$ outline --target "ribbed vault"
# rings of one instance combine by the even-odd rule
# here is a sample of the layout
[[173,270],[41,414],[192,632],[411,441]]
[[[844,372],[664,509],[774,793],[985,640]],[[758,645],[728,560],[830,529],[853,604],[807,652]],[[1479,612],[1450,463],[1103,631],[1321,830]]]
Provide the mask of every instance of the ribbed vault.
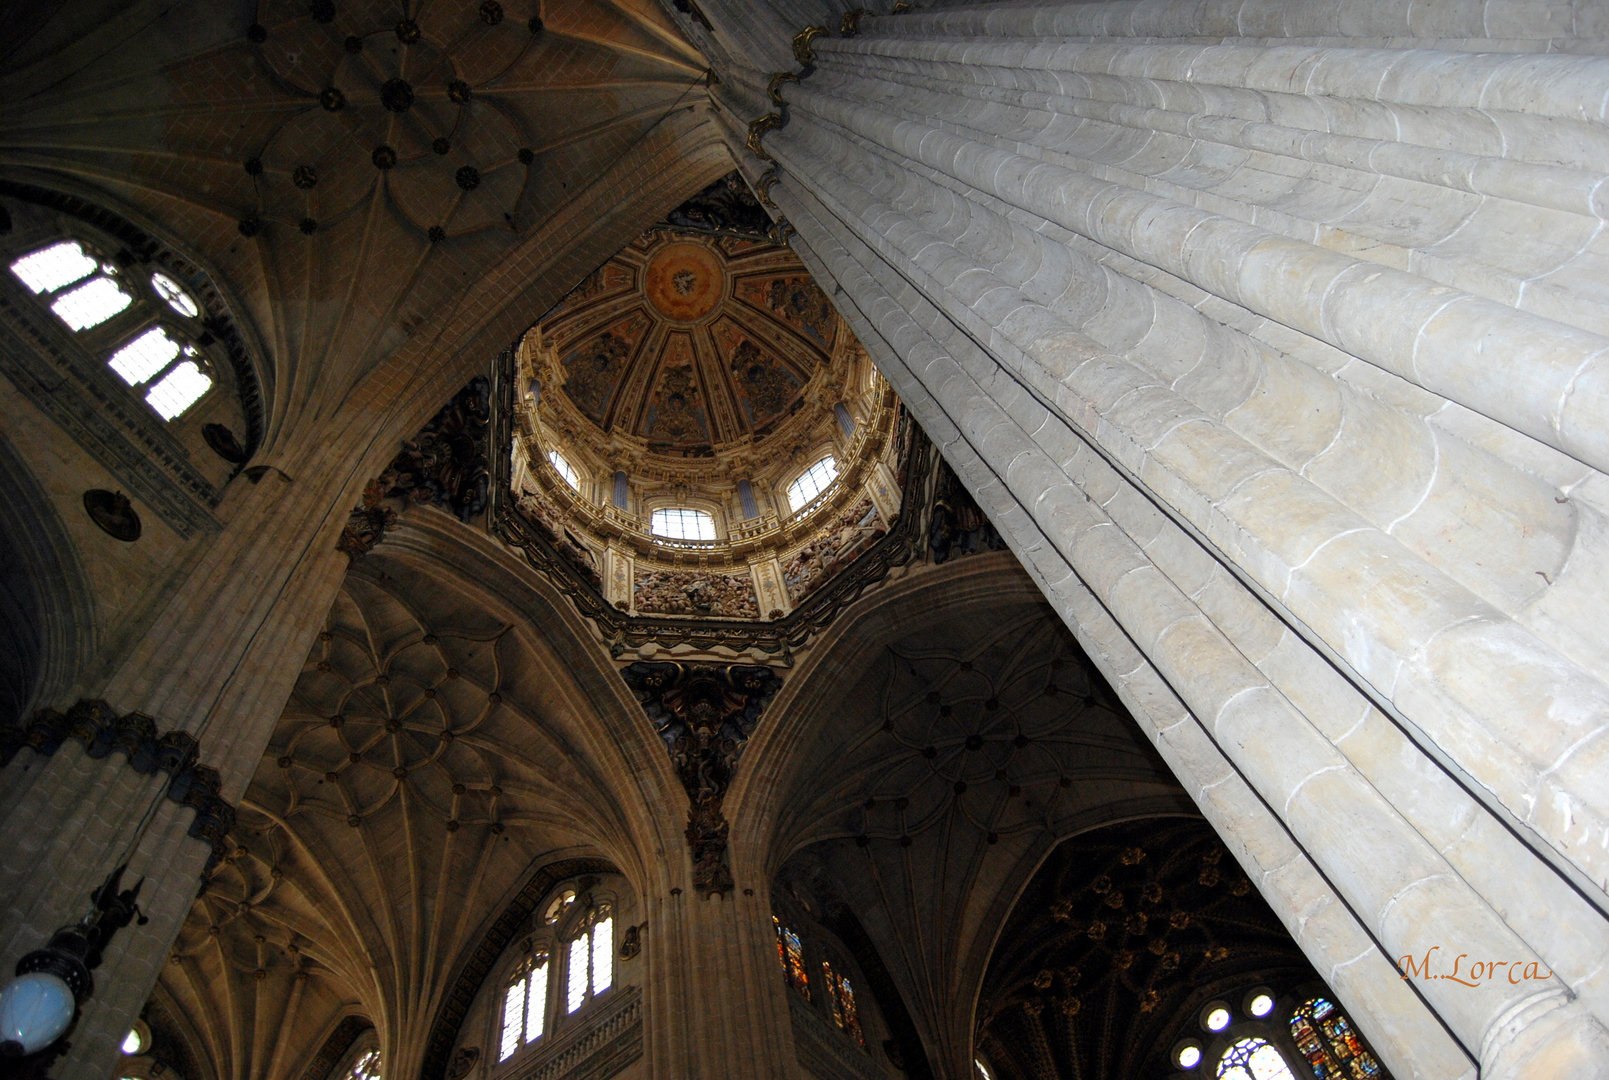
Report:
[[971,1012],[995,936],[1021,886],[1056,841],[1096,824],[1186,809],[1187,800],[1018,565],[1003,553],[974,556],[905,580],[836,625],[771,708],[777,724],[754,742],[735,793],[742,854],[775,872],[790,854],[806,850],[865,929],[896,983],[938,1075],[967,1076]]
[[[324,624],[242,805],[233,853],[197,900],[162,977],[161,997],[177,1012],[218,1075],[265,1080],[302,1076],[326,1034],[348,1015],[364,1016],[376,1026],[388,1076],[417,1076],[433,1026],[470,956],[533,873],[557,860],[600,856],[640,877],[645,868],[639,853],[655,826],[644,810],[664,760],[638,710],[559,600],[527,575],[495,598],[465,575],[496,580],[496,562],[444,514],[417,510],[378,551],[353,566]],[[629,764],[633,739],[649,764]]]

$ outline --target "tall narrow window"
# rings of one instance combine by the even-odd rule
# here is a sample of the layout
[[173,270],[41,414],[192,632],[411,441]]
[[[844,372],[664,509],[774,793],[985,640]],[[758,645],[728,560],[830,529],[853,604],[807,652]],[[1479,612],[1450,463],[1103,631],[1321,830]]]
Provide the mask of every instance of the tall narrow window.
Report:
[[589,943],[588,936],[584,935],[570,942],[568,958],[567,1012],[574,1013],[584,1002],[589,980]]
[[522,1046],[541,1037],[544,1031],[548,978],[548,955],[539,952],[521,968],[505,992],[499,1053],[499,1061],[506,1060]]
[[814,463],[791,484],[787,490],[791,510],[795,513],[813,501],[833,483],[838,473],[836,462],[832,456],[828,455]]
[[783,925],[774,914],[773,921],[778,940],[777,944],[779,959],[782,965],[786,981],[807,1000],[811,999],[808,977],[802,957],[802,944],[797,934],[790,928]]
[[583,930],[569,945],[567,964],[568,971],[566,1003],[568,1012],[574,1013],[590,998],[598,996],[608,990],[612,984],[614,939],[612,914],[608,906],[602,906],[593,914]]
[[1220,1060],[1217,1070],[1217,1080],[1296,1080],[1282,1054],[1271,1044],[1262,1038],[1249,1037],[1241,1039],[1228,1048]]
[[822,966],[830,997],[834,1022],[841,1029],[845,1031],[861,1046],[866,1046],[859,1020],[851,981],[833,969],[830,962],[823,960]]
[[1293,1038],[1319,1080],[1372,1080],[1383,1075],[1383,1070],[1377,1059],[1364,1045],[1348,1019],[1334,1003],[1323,997],[1315,997],[1305,1002],[1295,1010],[1290,1023]]
[[713,517],[706,513],[684,508],[666,508],[653,511],[650,521],[650,530],[653,534],[671,539],[707,541],[716,539]]

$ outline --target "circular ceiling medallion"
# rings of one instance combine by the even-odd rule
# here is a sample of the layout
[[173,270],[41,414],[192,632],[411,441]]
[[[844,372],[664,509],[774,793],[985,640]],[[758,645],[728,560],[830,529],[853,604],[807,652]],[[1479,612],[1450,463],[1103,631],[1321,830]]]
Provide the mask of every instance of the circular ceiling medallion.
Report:
[[724,278],[719,258],[707,248],[697,243],[672,243],[656,253],[645,268],[644,290],[651,304],[666,318],[682,321],[697,320],[710,313],[720,301],[724,293]]

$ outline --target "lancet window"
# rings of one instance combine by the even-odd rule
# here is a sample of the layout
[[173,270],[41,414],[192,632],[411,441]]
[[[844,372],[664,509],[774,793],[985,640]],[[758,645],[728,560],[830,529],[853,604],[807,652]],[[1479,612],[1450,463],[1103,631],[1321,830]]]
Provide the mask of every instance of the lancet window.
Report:
[[508,1059],[523,1045],[537,1041],[545,1033],[550,964],[547,952],[537,952],[518,968],[514,977],[509,983],[504,995],[499,1061]]
[[80,239],[63,239],[32,251],[9,263],[13,275],[32,292],[74,333],[88,335],[84,342],[106,361],[108,367],[164,420],[175,420],[209,392],[214,384],[210,363],[200,348],[212,339],[200,322],[202,311],[198,301],[181,283],[167,273],[119,265]]
[[822,966],[831,1004],[833,1019],[836,1025],[852,1037],[859,1046],[866,1046],[856,1006],[853,986],[850,980],[834,969],[829,961],[823,960]]
[[584,922],[581,931],[568,943],[566,1011],[573,1014],[590,1000],[608,990],[613,982],[613,919],[610,907],[603,905],[594,910]]
[[773,915],[773,921],[777,939],[777,950],[787,983],[800,993],[808,1001],[811,997],[808,975],[804,964],[802,943],[797,933],[783,924],[777,916]]

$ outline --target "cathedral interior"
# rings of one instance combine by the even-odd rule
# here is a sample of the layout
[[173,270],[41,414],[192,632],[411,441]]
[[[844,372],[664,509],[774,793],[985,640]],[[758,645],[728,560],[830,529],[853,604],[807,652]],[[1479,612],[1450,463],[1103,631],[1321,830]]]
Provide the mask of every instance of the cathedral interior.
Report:
[[1605,1080],[1609,1075],[1609,68],[1609,8],[1599,0],[582,0],[37,0],[0,6],[0,875],[0,1080]]

